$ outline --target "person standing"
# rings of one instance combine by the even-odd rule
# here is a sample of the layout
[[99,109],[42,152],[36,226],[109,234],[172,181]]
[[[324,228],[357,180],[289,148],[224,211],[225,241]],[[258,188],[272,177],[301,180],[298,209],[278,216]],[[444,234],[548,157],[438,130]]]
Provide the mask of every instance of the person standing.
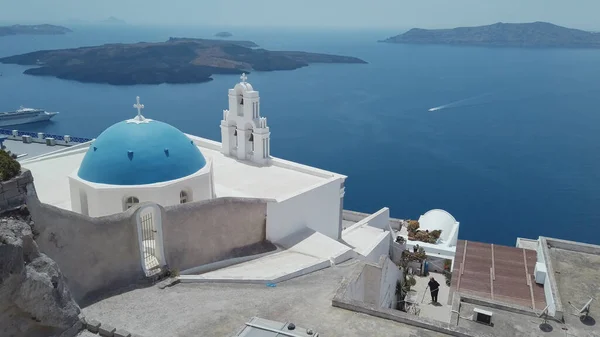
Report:
[[429,282],[428,285],[429,286],[432,300],[432,303],[438,303],[438,298],[439,288],[440,284],[432,277],[431,277]]

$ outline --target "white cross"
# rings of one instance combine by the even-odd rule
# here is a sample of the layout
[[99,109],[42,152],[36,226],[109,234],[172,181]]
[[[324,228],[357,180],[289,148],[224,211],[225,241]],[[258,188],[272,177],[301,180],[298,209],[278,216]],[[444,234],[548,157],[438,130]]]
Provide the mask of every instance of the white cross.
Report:
[[240,78],[241,78],[242,82],[245,83],[246,83],[247,77],[248,76],[244,73],[243,73]]
[[143,104],[140,104],[140,98],[138,95],[136,98],[137,103],[132,106],[138,110],[138,117],[142,117],[141,113],[141,109],[145,108]]

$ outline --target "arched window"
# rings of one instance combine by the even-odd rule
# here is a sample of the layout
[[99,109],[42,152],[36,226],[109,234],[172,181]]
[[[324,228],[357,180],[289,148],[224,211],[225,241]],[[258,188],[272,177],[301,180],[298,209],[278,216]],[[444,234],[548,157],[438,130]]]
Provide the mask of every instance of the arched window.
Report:
[[134,206],[134,205],[139,203],[139,199],[137,197],[131,196],[125,199],[124,210],[126,210]]
[[181,191],[180,194],[180,203],[183,204],[189,202],[188,197],[188,195],[186,191]]

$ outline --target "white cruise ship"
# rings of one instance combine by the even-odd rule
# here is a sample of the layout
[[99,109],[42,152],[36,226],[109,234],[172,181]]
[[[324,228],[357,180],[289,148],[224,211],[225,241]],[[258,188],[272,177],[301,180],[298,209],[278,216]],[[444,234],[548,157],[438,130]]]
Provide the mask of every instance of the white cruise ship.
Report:
[[20,107],[18,110],[9,112],[0,112],[0,127],[7,126],[24,124],[36,122],[45,121],[50,119],[59,112],[48,112],[44,110],[40,109],[36,109]]

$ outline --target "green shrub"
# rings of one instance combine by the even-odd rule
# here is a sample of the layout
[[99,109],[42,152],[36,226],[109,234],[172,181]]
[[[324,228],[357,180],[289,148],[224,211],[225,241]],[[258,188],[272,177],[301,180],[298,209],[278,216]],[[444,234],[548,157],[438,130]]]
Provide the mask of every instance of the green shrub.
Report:
[[16,156],[12,155],[4,150],[0,150],[0,181],[5,181],[17,176],[20,172],[21,167],[19,162],[15,160]]

